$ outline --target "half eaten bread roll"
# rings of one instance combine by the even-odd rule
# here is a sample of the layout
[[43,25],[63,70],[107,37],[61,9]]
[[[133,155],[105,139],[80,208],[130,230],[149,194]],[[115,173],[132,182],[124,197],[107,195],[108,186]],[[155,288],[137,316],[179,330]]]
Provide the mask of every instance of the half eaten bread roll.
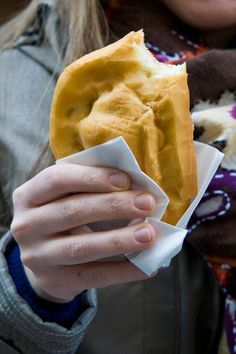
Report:
[[189,205],[190,201],[197,193],[196,161],[193,140],[193,128],[189,110],[189,93],[187,83],[186,64],[176,66],[160,63],[156,60],[144,45],[143,31],[130,33],[120,40],[104,48],[95,51],[81,58],[68,66],[60,76],[55,91],[51,111],[51,118],[50,139],[52,151],[57,159],[105,142],[122,135],[136,157],[141,169],[160,185],[171,200],[162,221],[175,225]]

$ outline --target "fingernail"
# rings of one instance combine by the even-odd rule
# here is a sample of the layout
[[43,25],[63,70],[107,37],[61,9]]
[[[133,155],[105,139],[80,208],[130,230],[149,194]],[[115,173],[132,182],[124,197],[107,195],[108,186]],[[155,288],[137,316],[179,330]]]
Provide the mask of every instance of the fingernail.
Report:
[[154,206],[154,199],[151,195],[147,194],[140,194],[134,198],[134,203],[135,207],[141,210],[151,210]]
[[134,232],[134,235],[137,242],[149,242],[151,239],[151,237],[149,229],[146,227],[139,229]]
[[124,188],[122,189],[128,188],[130,182],[128,176],[124,175],[126,174],[122,174],[116,173],[118,174],[111,175],[109,179],[110,183],[117,188]]

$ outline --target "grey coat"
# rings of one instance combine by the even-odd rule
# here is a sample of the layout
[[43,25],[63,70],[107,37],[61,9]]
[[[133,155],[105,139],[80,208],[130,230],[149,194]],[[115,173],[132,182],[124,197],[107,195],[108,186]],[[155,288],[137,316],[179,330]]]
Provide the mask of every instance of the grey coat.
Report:
[[[50,104],[56,80],[51,77],[48,65],[48,71],[18,49],[13,49],[0,54],[0,115],[1,123],[0,146],[1,183],[0,198],[0,221],[2,238],[1,243],[0,302],[0,338],[14,342],[14,347],[25,353],[74,353],[83,336],[85,329],[95,314],[96,299],[94,291],[88,291],[87,300],[89,307],[81,316],[70,331],[55,324],[50,323],[44,324],[40,318],[33,313],[28,305],[17,294],[12,280],[9,275],[4,255],[4,252],[12,237],[8,231],[12,217],[12,210],[11,197],[13,190],[40,170],[53,163],[53,159],[48,147],[49,117]],[[41,61],[45,63],[49,60],[55,64],[52,55],[48,55],[48,48],[44,48],[40,57]],[[36,48],[32,48],[32,55],[36,55]],[[31,48],[27,47],[27,51]]]
[[96,354],[216,354],[220,328],[221,305],[219,288],[213,275],[204,262],[202,258],[192,246],[186,244],[181,253],[172,263],[168,269],[161,271],[157,277],[148,281],[109,287],[98,291],[98,311],[91,325],[89,325],[96,312],[96,299],[95,290],[89,290],[86,296],[88,308],[78,319],[70,331],[54,323],[44,323],[38,316],[34,314],[29,306],[17,293],[13,282],[9,274],[4,254],[11,240],[9,228],[12,217],[12,209],[11,196],[14,189],[43,169],[54,162],[48,144],[49,120],[50,106],[56,78],[60,71],[60,65],[57,61],[57,49],[52,40],[51,44],[29,45],[24,41],[15,48],[0,54],[0,183],[0,227],[2,238],[0,244],[1,249],[0,268],[0,353],[46,354],[51,353],[66,354],[73,353]]

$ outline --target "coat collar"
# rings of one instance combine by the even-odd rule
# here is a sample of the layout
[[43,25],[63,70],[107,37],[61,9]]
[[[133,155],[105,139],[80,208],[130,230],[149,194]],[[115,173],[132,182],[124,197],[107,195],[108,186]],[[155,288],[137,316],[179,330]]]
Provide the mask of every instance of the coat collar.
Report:
[[56,34],[57,32],[56,27],[59,21],[56,11],[54,11],[55,0],[40,0],[35,16],[32,22],[25,32],[18,38],[14,46],[14,47],[30,57],[39,64],[45,67],[46,70],[52,74],[58,76],[62,69],[62,63],[60,51],[60,46],[57,39]]

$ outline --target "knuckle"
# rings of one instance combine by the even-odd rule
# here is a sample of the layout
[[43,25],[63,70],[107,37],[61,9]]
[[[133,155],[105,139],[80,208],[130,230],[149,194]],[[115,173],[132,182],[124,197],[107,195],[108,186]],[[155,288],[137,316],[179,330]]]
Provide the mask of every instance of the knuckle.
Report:
[[124,252],[125,250],[125,246],[124,242],[121,238],[121,236],[117,233],[113,233],[112,240],[111,238],[111,243],[113,248],[120,253]]
[[75,240],[68,243],[65,247],[65,251],[66,257],[70,258],[71,259],[78,259],[85,260],[88,258],[89,254],[89,250],[85,241],[82,237],[80,240]]
[[115,197],[110,197],[107,202],[108,205],[107,205],[110,210],[115,213],[117,212],[121,212],[127,209],[127,200],[124,198],[120,198],[117,196],[113,196]]
[[24,194],[24,193],[21,186],[17,188],[16,188],[13,193],[12,196],[13,205],[16,207],[16,206],[20,205],[22,200],[23,200]]
[[98,168],[90,167],[86,167],[86,169],[85,170],[84,166],[80,166],[80,179],[85,183],[88,188],[96,188],[101,187],[107,189],[109,189],[109,186],[108,179],[105,173],[99,169]]
[[68,183],[68,177],[66,169],[65,170],[64,166],[54,166],[54,168],[48,169],[47,173],[48,175],[48,179],[46,174],[46,178],[53,188],[57,190],[64,190],[66,187]]
[[109,190],[110,188],[110,184],[108,178],[108,173],[105,171],[100,169],[96,169],[96,170],[91,172],[88,176],[88,183],[89,185],[98,186],[98,185],[101,187]]
[[28,219],[21,217],[20,219],[18,218],[14,218],[11,225],[11,232],[15,239],[18,240],[22,240],[22,239],[25,235],[29,233],[30,225],[31,224]]
[[80,172],[80,177],[81,181],[83,181],[89,187],[94,187],[101,183],[101,178],[99,178],[98,174],[95,169],[95,171],[94,172],[94,168],[88,167],[86,169],[82,166],[81,165]]
[[86,180],[86,182],[89,186],[93,186],[97,184],[98,184],[98,179],[95,173],[91,171],[89,171],[91,172],[86,174],[85,171],[82,171],[81,174],[82,179]]
[[78,225],[81,218],[83,208],[82,201],[78,200],[66,200],[68,201],[64,201],[62,209],[63,209],[61,214],[66,216],[66,220],[72,225]]
[[21,260],[24,265],[32,270],[35,266],[36,260],[35,256],[30,252],[24,251],[21,250]]

